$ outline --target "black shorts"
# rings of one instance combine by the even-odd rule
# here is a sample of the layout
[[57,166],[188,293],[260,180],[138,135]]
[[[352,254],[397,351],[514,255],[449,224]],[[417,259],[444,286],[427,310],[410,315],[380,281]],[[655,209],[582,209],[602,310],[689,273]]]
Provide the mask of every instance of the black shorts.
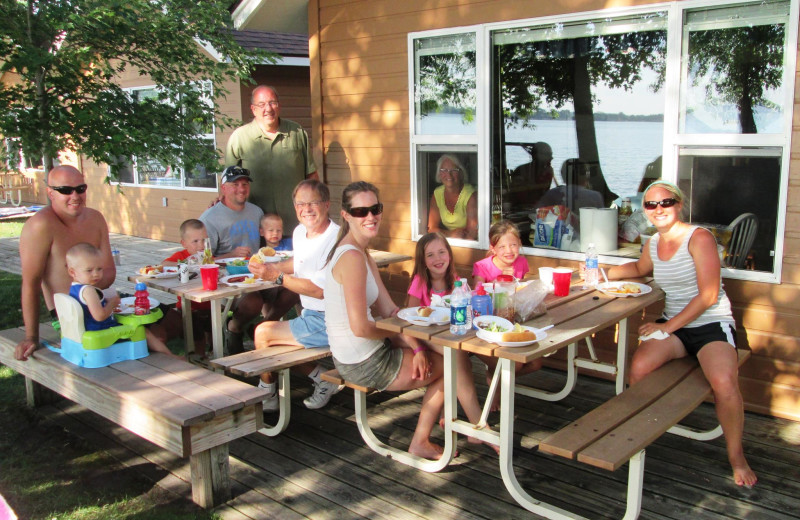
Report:
[[[685,327],[672,332],[682,343],[688,354],[695,357],[703,347],[709,343],[717,341],[722,341],[730,344],[736,349],[736,334],[734,324],[729,322],[716,322],[696,327]],[[668,320],[661,318],[656,323],[663,323]]]

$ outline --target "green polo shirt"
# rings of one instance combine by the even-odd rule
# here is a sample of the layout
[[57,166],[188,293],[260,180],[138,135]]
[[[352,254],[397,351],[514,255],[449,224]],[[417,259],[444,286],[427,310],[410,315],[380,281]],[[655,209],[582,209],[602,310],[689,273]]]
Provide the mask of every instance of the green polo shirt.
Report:
[[307,134],[300,125],[293,121],[281,118],[277,136],[271,141],[254,121],[235,130],[227,143],[225,166],[240,165],[250,171],[252,181],[249,201],[258,206],[266,213],[274,212],[279,214],[283,220],[285,235],[290,235],[298,223],[292,200],[292,193],[296,185],[310,174],[317,171],[309,150],[309,142]]

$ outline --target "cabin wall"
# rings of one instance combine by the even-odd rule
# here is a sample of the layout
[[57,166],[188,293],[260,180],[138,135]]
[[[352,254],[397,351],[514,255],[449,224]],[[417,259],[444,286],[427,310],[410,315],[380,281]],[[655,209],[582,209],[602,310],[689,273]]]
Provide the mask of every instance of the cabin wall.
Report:
[[[657,3],[644,1],[555,0],[548,2],[509,0],[409,0],[403,3],[392,0],[309,0],[311,78],[314,107],[313,129],[317,156],[324,156],[324,179],[330,184],[334,198],[331,212],[338,212],[341,189],[353,180],[367,180],[379,186],[386,207],[376,247],[414,256],[415,243],[411,239],[410,170],[407,33],[412,32],[616,7]],[[800,297],[800,149],[800,109],[800,81],[796,88],[782,283],[774,284],[725,279],[725,286],[734,306],[740,344],[754,350],[751,360],[740,371],[740,381],[747,409],[800,421]],[[413,262],[407,262],[385,268],[384,279],[398,304],[404,301]],[[461,275],[470,276],[472,264],[486,255],[482,249],[454,248],[455,261]],[[602,357],[609,359],[614,355],[608,347],[614,331],[608,331],[595,338]],[[528,257],[532,271],[542,265],[556,265],[556,259]],[[659,309],[651,308],[648,317],[655,316]]]

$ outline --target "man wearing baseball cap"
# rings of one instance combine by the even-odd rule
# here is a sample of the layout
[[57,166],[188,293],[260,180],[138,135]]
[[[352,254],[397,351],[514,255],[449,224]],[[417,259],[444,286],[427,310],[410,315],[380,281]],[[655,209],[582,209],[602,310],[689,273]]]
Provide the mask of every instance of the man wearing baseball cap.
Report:
[[[250,194],[250,171],[239,166],[229,166],[224,171],[221,178],[221,201],[203,212],[199,218],[205,225],[211,244],[212,254],[217,258],[248,257],[258,251],[260,243],[259,224],[263,211],[257,206],[246,201]],[[242,296],[237,301],[233,316],[224,331],[227,354],[234,354],[243,351],[243,326],[261,312],[263,301],[259,291]]]

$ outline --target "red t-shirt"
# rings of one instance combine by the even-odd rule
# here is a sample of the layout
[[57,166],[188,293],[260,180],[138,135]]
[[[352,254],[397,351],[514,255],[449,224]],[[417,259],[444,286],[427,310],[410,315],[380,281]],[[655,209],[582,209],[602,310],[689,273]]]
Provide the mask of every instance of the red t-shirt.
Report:
[[[192,256],[185,248],[184,250],[177,252],[164,260],[164,262],[177,262],[185,260],[190,256]],[[191,306],[193,310],[209,310],[211,307],[211,302],[192,302]],[[178,310],[182,309],[182,302],[181,298],[178,298],[176,308]]]

